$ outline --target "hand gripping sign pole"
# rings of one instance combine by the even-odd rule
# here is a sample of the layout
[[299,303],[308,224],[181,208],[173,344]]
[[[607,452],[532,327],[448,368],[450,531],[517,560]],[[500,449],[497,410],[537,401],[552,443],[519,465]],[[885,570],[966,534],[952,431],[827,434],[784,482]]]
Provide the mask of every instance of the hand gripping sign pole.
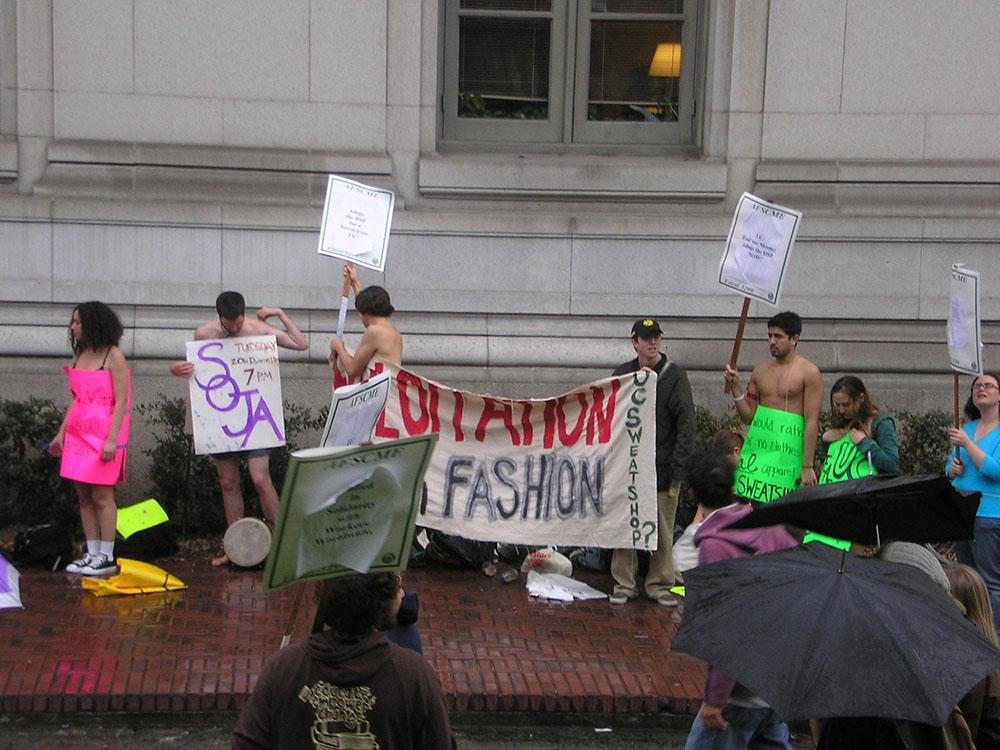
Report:
[[719,271],[719,283],[744,295],[744,302],[729,364],[735,370],[751,299],[756,299],[777,307],[789,257],[803,216],[800,212],[770,203],[748,193],[744,193],[737,204]]
[[949,313],[947,334],[950,364],[953,371],[954,389],[954,419],[956,429],[960,427],[960,374],[978,376],[983,374],[980,312],[979,273],[955,263],[951,270],[951,284]]

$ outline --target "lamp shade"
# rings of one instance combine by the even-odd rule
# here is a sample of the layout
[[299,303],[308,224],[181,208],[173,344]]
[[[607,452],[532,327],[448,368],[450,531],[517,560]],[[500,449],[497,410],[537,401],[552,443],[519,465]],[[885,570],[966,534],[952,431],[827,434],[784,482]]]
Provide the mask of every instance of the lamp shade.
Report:
[[658,43],[648,71],[648,77],[658,77],[679,78],[681,69],[682,45],[678,43]]

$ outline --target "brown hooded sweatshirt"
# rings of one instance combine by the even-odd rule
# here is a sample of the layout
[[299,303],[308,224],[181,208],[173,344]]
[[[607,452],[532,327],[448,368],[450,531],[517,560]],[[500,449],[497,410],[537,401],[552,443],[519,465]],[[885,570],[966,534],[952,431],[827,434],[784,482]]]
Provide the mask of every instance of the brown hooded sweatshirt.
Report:
[[400,648],[379,632],[352,638],[328,631],[314,634],[303,644],[286,648],[267,663],[234,731],[232,748],[346,748],[392,750],[413,749],[450,750],[454,744],[437,676],[422,655]]

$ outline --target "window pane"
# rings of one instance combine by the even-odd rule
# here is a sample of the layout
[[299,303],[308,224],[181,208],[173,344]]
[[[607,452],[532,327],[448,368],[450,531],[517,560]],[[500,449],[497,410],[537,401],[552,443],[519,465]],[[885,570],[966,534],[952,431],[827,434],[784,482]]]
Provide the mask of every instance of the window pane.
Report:
[[591,14],[610,13],[655,14],[684,14],[684,0],[591,0]]
[[[678,106],[681,57],[681,22],[667,21],[591,21],[591,28],[588,109],[587,120],[596,121],[675,122],[678,118]],[[656,63],[652,64],[659,45],[662,51]]]
[[551,11],[551,0],[460,0],[460,10],[492,10],[515,11]]
[[460,18],[459,30],[458,117],[485,117],[509,119],[546,119],[548,115],[550,39],[550,21],[546,19]]

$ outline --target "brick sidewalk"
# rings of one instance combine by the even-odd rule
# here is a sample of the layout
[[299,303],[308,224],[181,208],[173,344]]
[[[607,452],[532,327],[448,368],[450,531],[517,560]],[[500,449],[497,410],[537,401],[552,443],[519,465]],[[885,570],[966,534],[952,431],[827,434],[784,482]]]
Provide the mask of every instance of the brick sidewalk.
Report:
[[[135,711],[146,712],[232,710],[242,706],[268,656],[276,651],[292,607],[293,588],[266,597],[261,590],[261,572],[211,569],[207,559],[176,558],[162,565],[189,585],[185,592],[98,598],[82,590],[77,576],[23,569],[20,587],[25,610],[0,610],[0,711],[13,712]],[[405,587],[421,595],[420,627],[426,655],[439,674],[450,710],[463,712],[656,713],[694,713],[699,703],[704,677],[704,665],[692,658],[669,650],[680,616],[647,600],[613,608],[606,600],[564,604],[530,599],[522,579],[506,585],[475,571],[427,567],[406,572]],[[311,601],[300,612],[293,641],[303,640],[313,616]],[[580,577],[601,590],[610,590],[610,577],[584,574]]]

